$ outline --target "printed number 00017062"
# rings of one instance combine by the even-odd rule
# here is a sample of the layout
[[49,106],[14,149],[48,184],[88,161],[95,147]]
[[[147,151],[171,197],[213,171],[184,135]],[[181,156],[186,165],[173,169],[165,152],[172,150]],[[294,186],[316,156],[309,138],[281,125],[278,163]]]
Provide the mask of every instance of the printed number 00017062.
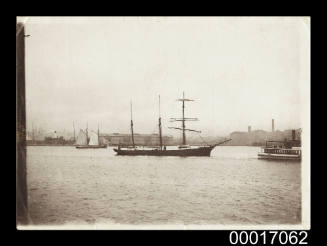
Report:
[[[309,244],[305,241],[307,237],[307,232],[305,231],[300,231],[299,233],[296,231],[268,231],[268,233],[265,231],[259,234],[258,233],[257,231],[253,231],[249,232],[245,231],[238,232],[236,231],[232,231],[229,236],[229,240],[232,245],[239,243],[241,244],[245,244],[249,243],[254,245],[259,243],[260,244],[268,244],[273,245],[274,243],[277,244],[283,244],[281,245],[289,244],[294,245],[298,244],[302,245],[305,244]],[[269,239],[268,241],[267,236],[268,234]]]

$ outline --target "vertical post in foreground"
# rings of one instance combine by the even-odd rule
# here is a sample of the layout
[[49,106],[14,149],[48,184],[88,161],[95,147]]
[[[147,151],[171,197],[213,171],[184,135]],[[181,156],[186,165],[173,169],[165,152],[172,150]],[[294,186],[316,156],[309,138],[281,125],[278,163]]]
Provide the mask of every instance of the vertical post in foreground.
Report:
[[25,42],[24,25],[21,23],[17,23],[16,28],[16,224],[27,224],[27,215],[28,211],[27,194],[26,169],[26,129],[25,106]]

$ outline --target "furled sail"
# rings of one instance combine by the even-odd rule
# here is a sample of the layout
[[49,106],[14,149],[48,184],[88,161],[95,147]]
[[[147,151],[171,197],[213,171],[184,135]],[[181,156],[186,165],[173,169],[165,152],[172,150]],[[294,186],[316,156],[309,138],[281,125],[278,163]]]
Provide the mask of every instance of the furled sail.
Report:
[[87,137],[85,132],[81,129],[77,137],[76,142],[75,144],[78,145],[87,145]]
[[99,145],[98,139],[98,135],[96,133],[92,132],[90,134],[90,140],[89,145]]

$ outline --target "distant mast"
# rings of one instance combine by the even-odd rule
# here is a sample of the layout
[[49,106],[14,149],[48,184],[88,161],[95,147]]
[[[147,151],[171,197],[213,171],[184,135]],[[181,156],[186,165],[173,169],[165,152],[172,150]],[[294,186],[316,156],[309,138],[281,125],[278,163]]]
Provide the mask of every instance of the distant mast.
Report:
[[87,122],[86,131],[86,145],[88,145],[88,124]]
[[98,125],[98,134],[97,132],[98,138],[98,145],[100,145],[100,139],[99,126],[99,122]]
[[159,131],[160,145],[160,150],[162,150],[162,145],[163,147],[162,140],[162,129],[161,122],[160,107],[160,94],[159,96]]
[[183,98],[181,99],[177,99],[177,101],[181,101],[182,103],[182,118],[171,118],[171,121],[182,121],[182,128],[174,127],[168,127],[171,129],[175,129],[182,130],[182,145],[186,145],[186,138],[185,131],[191,131],[201,133],[201,131],[194,130],[190,129],[186,129],[185,126],[185,121],[196,121],[199,119],[195,118],[186,118],[185,115],[185,101],[195,101],[191,99],[186,99],[183,91]]
[[131,109],[131,134],[133,147],[135,148],[134,135],[133,131],[133,127],[132,112],[132,102],[130,103]]
[[32,121],[32,141],[33,145],[35,141],[34,129],[34,125]]
[[74,142],[76,142],[75,131],[74,121],[73,122],[74,137]]

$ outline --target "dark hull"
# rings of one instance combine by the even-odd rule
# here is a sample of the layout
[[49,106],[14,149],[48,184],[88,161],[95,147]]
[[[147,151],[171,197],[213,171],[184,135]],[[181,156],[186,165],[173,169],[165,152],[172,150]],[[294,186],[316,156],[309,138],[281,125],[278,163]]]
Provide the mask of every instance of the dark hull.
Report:
[[166,150],[160,150],[156,149],[152,150],[139,150],[135,149],[131,150],[115,149],[114,150],[117,154],[118,155],[125,155],[136,156],[140,155],[149,156],[210,156],[210,154],[214,146],[209,146],[207,147],[203,147],[186,149]]
[[77,149],[94,149],[103,148],[107,148],[107,145],[98,145],[96,146],[86,145],[84,146],[76,146]]

